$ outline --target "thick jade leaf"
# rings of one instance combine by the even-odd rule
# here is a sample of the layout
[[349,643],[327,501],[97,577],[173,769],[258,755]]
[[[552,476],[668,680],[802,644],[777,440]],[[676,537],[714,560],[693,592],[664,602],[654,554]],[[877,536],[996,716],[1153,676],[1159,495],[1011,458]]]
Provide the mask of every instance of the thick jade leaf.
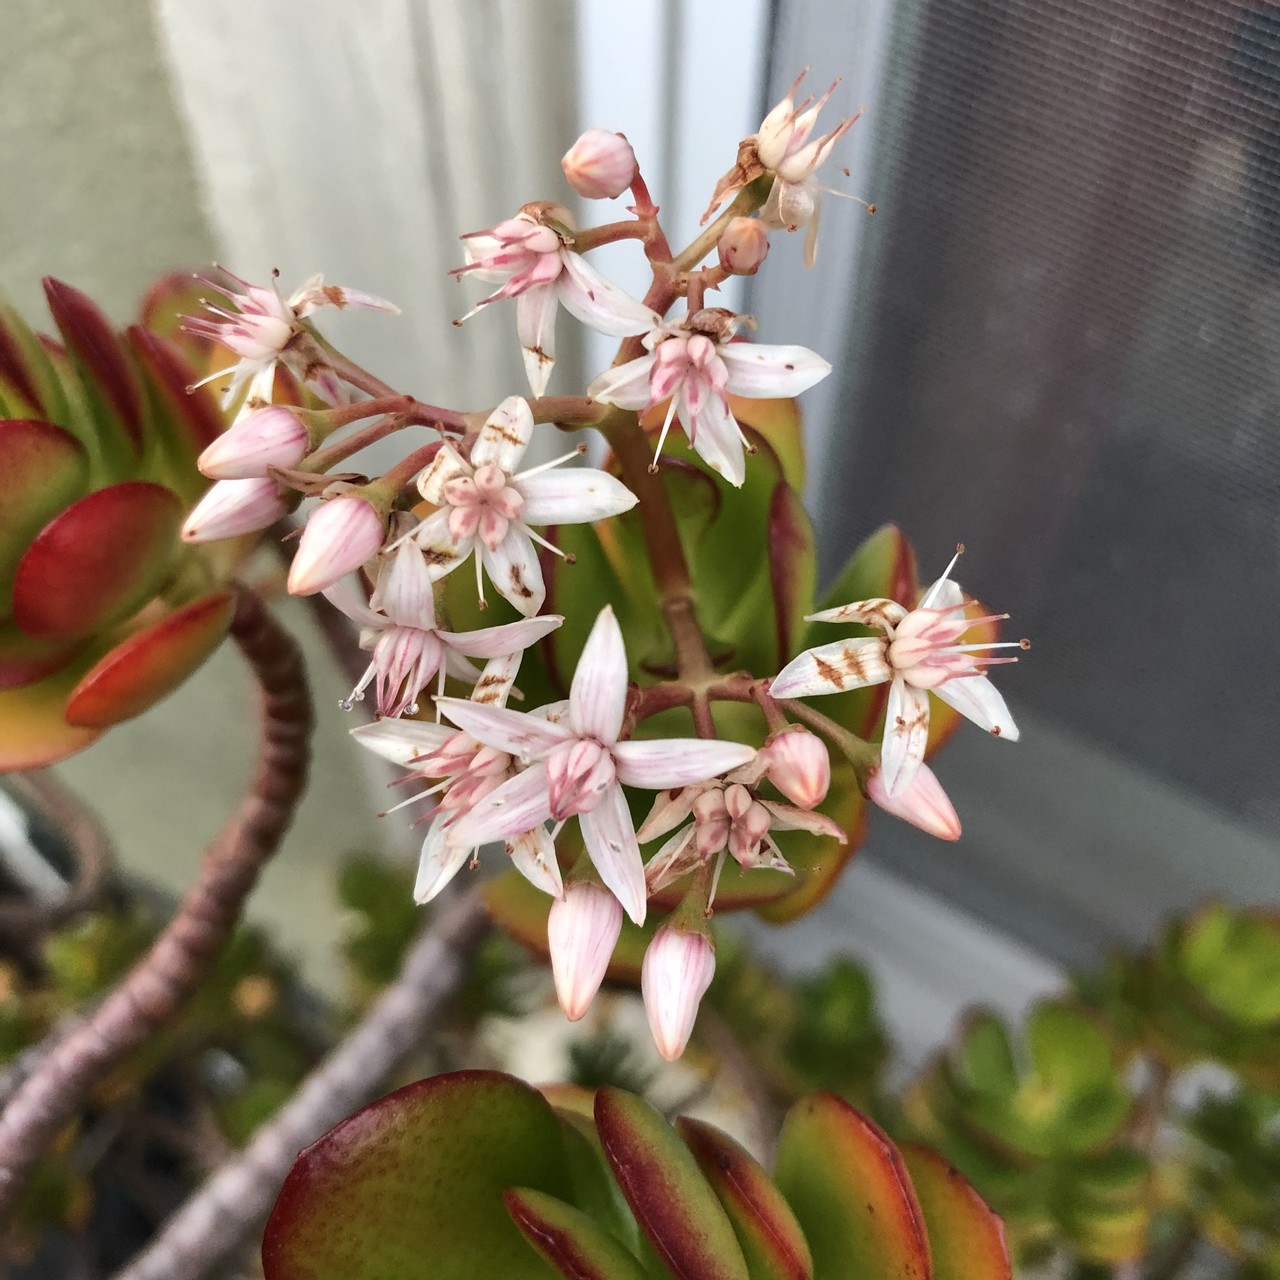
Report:
[[1073,1093],[1112,1085],[1114,1071],[1112,1047],[1103,1029],[1085,1011],[1064,1002],[1044,1001],[1034,1007],[1027,1018],[1025,1034],[1035,1072],[1041,1082],[1062,1093]]
[[423,1080],[386,1096],[345,1120],[299,1155],[267,1223],[262,1252],[265,1280],[474,1280],[489,1276],[512,1280],[542,1280],[556,1274],[529,1246],[507,1213],[502,1193],[516,1186],[563,1198],[571,1190],[556,1114],[537,1091],[509,1076],[491,1072],[465,1071]]
[[145,447],[145,409],[140,387],[117,335],[104,314],[84,293],[49,276],[44,282],[47,303],[52,316],[78,369],[87,405],[96,424],[104,455],[141,456]]
[[686,1146],[656,1110],[643,1099],[608,1086],[597,1091],[595,1110],[596,1129],[613,1174],[639,1225],[660,1259],[678,1280],[751,1280],[731,1223]]
[[79,640],[44,640],[29,636],[13,623],[0,623],[0,690],[14,688],[40,680],[58,669],[78,651],[84,642]]
[[67,393],[48,345],[26,323],[7,301],[0,297],[0,331],[3,335],[3,365],[0,369],[0,395],[6,417],[35,417],[70,428],[79,439],[81,435],[71,423]]
[[25,632],[45,638],[70,638],[94,632],[129,617],[157,592],[171,572],[183,508],[175,493],[162,486],[133,480],[96,491],[69,506],[43,528],[30,545],[18,565],[13,592],[14,617]]
[[768,555],[774,602],[774,616],[780,667],[799,651],[795,642],[805,629],[804,615],[812,611],[816,582],[816,549],[812,527],[799,494],[786,483],[780,483],[775,487],[768,514]]
[[69,697],[65,715],[70,724],[101,729],[138,715],[181,685],[218,647],[225,636],[234,611],[234,599],[229,591],[219,591],[183,606],[133,634],[109,651],[80,681]]
[[209,340],[188,333],[183,327],[184,317],[205,315],[204,298],[216,298],[207,281],[200,276],[188,271],[170,273],[160,276],[148,287],[139,309],[139,321],[148,330],[193,351],[208,354],[215,348]]
[[1008,1032],[997,1014],[987,1009],[974,1009],[964,1016],[958,1035],[958,1045],[953,1057],[955,1071],[965,1086],[977,1092],[1001,1096],[1012,1094],[1018,1084],[1018,1073]]
[[13,772],[45,767],[88,747],[102,731],[68,725],[64,716],[67,697],[83,672],[83,665],[76,664],[43,680],[0,692],[0,773]]
[[922,1213],[903,1161],[890,1139],[871,1121],[835,1094],[818,1092],[800,1100],[790,1109],[782,1127],[774,1178],[796,1215],[812,1250],[816,1275],[825,1280],[931,1280],[930,1258]]
[[0,619],[8,617],[11,612],[13,580],[19,561],[44,524],[83,492],[88,476],[88,454],[74,437],[58,426],[38,420],[10,419],[0,421],[0,508],[4,513],[0,525]]
[[568,1280],[646,1280],[646,1273],[636,1258],[628,1252],[618,1240],[581,1210],[545,1193],[527,1188],[514,1188],[505,1192],[504,1199],[510,1216],[532,1247]]
[[937,1153],[916,1144],[903,1144],[901,1152],[925,1218],[933,1269],[933,1280],[1012,1280],[1012,1268],[1006,1244],[1003,1223],[966,1179]]
[[761,1164],[737,1142],[713,1126],[684,1116],[676,1121],[676,1129],[689,1147],[703,1173],[717,1195],[734,1228],[752,1280],[812,1280],[814,1270],[808,1244],[792,1210]]
[[14,416],[33,415],[39,417],[47,412],[26,355],[17,327],[9,325],[8,316],[0,313],[0,407],[4,413]]

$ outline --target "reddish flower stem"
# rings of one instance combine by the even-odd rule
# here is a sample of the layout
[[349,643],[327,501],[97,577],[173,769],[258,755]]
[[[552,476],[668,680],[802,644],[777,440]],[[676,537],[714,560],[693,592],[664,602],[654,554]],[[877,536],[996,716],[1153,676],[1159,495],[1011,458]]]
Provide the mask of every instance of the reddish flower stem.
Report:
[[262,726],[257,771],[241,807],[207,849],[198,877],[169,925],[131,972],[87,1019],[57,1044],[16,1092],[0,1117],[0,1222],[7,1218],[35,1165],[95,1084],[177,1015],[216,962],[239,917],[244,900],[289,825],[304,788],[308,768],[312,707],[299,649],[254,595],[241,589],[230,632],[250,665],[259,685]]

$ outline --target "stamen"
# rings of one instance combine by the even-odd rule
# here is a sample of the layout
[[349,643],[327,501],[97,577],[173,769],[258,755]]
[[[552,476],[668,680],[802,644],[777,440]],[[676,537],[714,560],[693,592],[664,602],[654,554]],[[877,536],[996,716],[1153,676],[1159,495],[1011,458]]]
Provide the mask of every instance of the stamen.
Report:
[[511,477],[515,481],[526,479],[561,465],[577,457],[581,456],[587,452],[587,444],[580,444],[573,450],[559,458],[545,463]]
[[650,472],[656,472],[658,468],[658,462],[670,428],[675,417],[677,397],[673,391],[665,420],[655,449],[654,460],[650,467]]
[[917,608],[925,608],[930,607],[936,593],[944,582],[947,581],[958,559],[964,552],[965,548],[963,542],[956,545],[955,553],[942,575],[937,579]]
[[476,577],[476,584],[478,596],[478,608],[483,611],[487,609],[487,602],[484,594],[482,568],[482,559],[479,548],[477,547],[474,554]]
[[712,907],[716,894],[720,877],[724,866],[728,851],[726,846],[718,855],[712,878],[707,904],[704,915],[709,917],[712,913]]
[[568,563],[576,563],[576,558],[565,552],[550,542],[528,526],[524,526],[524,530],[531,540],[562,558]]
[[386,817],[407,807],[431,796],[447,788],[455,779],[446,779],[446,780],[428,789],[409,797],[377,815],[379,817]]

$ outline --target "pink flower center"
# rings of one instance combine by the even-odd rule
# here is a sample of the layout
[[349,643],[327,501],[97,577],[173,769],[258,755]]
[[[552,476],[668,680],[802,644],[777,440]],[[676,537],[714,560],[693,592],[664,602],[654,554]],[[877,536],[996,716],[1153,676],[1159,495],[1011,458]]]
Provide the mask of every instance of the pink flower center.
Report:
[[524,506],[524,499],[521,493],[509,483],[507,474],[497,465],[487,464],[478,468],[472,476],[462,476],[448,482],[444,488],[444,498],[451,508],[449,516],[449,531],[455,541],[476,536],[491,550],[495,550],[506,536],[510,522],[519,518]]
[[933,689],[951,679],[969,677],[980,674],[985,666],[1013,662],[1016,658],[990,656],[985,652],[992,649],[1025,647],[1026,642],[1020,641],[968,644],[957,643],[962,635],[975,625],[1001,619],[1008,615],[992,615],[971,619],[964,615],[966,602],[947,608],[919,608],[907,614],[896,626],[887,648],[888,662],[908,683],[920,689]]
[[581,738],[554,748],[546,760],[551,812],[553,818],[558,821],[594,809],[599,803],[607,789],[616,782],[616,771],[611,753],[595,739]]

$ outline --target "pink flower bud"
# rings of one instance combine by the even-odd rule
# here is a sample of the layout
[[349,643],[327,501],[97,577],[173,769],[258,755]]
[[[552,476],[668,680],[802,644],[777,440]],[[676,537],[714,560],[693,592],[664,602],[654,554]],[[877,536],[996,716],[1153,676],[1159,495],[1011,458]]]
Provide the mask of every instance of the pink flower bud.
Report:
[[558,1000],[569,1021],[577,1021],[585,1015],[603,979],[621,928],[623,913],[621,905],[614,896],[596,885],[578,882],[568,886],[563,897],[553,902],[547,924],[550,957]]
[[386,517],[373,503],[358,495],[350,494],[324,501],[311,514],[304,528],[288,577],[288,591],[296,595],[310,595],[331,586],[376,554],[383,544],[386,531]]
[[812,809],[825,798],[830,784],[830,762],[827,747],[819,737],[805,729],[793,728],[779,734],[764,750],[768,760],[767,775],[774,786],[793,803],[804,809]]
[[181,532],[182,539],[189,543],[200,543],[219,540],[265,529],[289,512],[292,504],[274,481],[264,478],[220,480],[212,486],[188,516]]
[[293,468],[305,457],[311,446],[309,434],[295,413],[282,406],[268,406],[252,412],[238,421],[203,451],[198,460],[198,467],[205,476],[220,480],[264,477],[271,466]]
[[688,1043],[701,1000],[711,981],[715,967],[714,946],[709,936],[664,925],[657,932],[646,950],[642,967],[642,993],[649,1026],[660,1054],[668,1061],[678,1060]]
[[869,798],[888,812],[943,840],[957,841],[961,834],[961,823],[952,805],[933,772],[925,765],[921,764],[910,785],[889,796],[883,783],[882,770],[877,767],[868,777],[865,789]]
[[766,258],[769,249],[768,232],[758,219],[739,216],[731,220],[717,245],[719,262],[724,270],[736,275],[754,275]]
[[570,184],[577,193],[589,199],[615,198],[626,191],[635,177],[637,166],[634,152],[624,135],[600,129],[592,129],[585,132],[562,158],[562,167]]

